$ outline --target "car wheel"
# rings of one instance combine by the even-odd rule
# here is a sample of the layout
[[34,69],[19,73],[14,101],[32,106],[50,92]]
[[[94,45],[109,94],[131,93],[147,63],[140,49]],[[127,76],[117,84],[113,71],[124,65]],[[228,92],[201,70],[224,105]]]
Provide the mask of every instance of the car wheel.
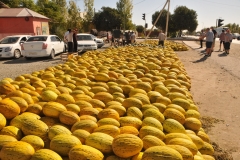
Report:
[[17,59],[21,57],[21,53],[20,50],[16,49],[15,51],[14,49],[14,58]]
[[50,58],[53,59],[55,58],[55,53],[54,49],[52,49],[50,54]]
[[30,57],[25,57],[26,60],[30,60],[32,58]]

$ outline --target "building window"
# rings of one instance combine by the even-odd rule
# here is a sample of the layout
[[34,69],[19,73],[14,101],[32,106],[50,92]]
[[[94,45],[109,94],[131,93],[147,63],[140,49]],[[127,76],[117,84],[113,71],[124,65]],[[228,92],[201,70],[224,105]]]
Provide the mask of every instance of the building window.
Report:
[[40,35],[40,27],[36,27],[36,31],[37,35]]

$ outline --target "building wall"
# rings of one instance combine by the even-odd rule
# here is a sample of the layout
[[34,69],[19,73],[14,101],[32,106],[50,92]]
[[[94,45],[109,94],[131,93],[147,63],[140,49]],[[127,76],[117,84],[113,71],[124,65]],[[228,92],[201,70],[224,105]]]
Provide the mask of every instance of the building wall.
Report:
[[[37,34],[42,35],[42,22],[45,22],[45,27],[46,25],[46,21],[48,26],[48,20],[46,19],[37,18],[33,17],[29,17],[27,21],[25,18],[26,17],[17,17],[13,18],[9,17],[5,18],[1,17],[0,20],[0,39],[1,39],[6,36],[13,35],[18,35],[22,34],[27,35],[39,35]],[[49,30],[48,28],[48,32],[49,34]]]

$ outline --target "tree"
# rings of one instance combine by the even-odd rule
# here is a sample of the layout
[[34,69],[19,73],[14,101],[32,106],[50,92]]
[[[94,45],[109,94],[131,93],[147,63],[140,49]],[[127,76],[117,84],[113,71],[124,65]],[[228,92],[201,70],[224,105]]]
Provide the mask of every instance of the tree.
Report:
[[[166,31],[166,22],[168,11],[164,9],[160,17],[155,26],[156,27],[164,31]],[[177,30],[176,26],[173,20],[173,16],[170,12],[169,14],[168,28],[168,32],[170,35],[176,32]],[[152,15],[152,23],[153,25],[159,15],[160,13],[161,12],[157,11]]]
[[[160,29],[165,30],[166,28],[166,23],[167,15],[168,11],[164,9],[160,17],[155,26],[156,27]],[[160,13],[161,12],[157,11],[152,15],[152,24],[154,24],[156,20]]]
[[97,30],[110,31],[113,29],[119,29],[121,27],[122,21],[121,16],[116,9],[108,7],[102,7],[100,11],[96,13],[95,14],[93,21],[93,23],[96,27]]
[[239,33],[240,29],[238,24],[234,23],[232,24],[230,23],[224,26],[228,27],[231,31],[233,33]]
[[82,18],[80,16],[80,10],[76,5],[76,3],[72,0],[70,0],[69,3],[68,12],[67,27],[70,28],[78,28],[80,33],[82,30],[83,32],[82,27]]
[[0,1],[7,5],[11,8],[27,8],[32,10],[35,11],[37,10],[37,6],[35,5],[34,0],[2,0]]
[[89,31],[91,29],[92,25],[91,25],[93,20],[94,14],[94,7],[93,9],[94,4],[94,0],[84,0],[85,8],[86,15],[84,16],[83,21],[83,30],[85,31]]
[[136,29],[138,33],[143,33],[144,31],[144,27],[142,25],[138,25],[137,24]]
[[123,24],[122,24],[125,29],[133,29],[133,24],[131,18],[132,20],[132,8],[133,10],[132,0],[118,0],[120,1],[116,3],[117,9],[117,10],[119,13],[121,15]]
[[185,6],[181,6],[177,7],[174,11],[174,13],[172,19],[175,24],[176,28],[178,29],[181,34],[182,30],[186,30],[185,29],[191,32],[195,30],[196,30],[197,26],[198,26],[197,15],[196,11],[189,9]]
[[66,30],[65,25],[66,24],[65,19],[62,15],[62,13],[61,6],[56,3],[57,2],[52,1],[42,0],[38,0],[37,3],[38,7],[39,6],[37,11],[38,13],[43,15],[49,18],[50,18],[49,24],[49,28],[50,34],[55,34],[59,36],[59,37],[63,37],[63,34],[65,30]]

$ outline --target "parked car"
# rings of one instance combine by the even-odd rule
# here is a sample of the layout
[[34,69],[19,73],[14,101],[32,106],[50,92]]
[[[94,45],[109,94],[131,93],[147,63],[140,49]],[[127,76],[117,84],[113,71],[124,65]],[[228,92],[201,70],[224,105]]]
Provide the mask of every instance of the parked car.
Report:
[[77,48],[79,52],[82,52],[90,50],[97,50],[97,44],[94,40],[91,34],[81,33],[79,34],[77,34],[77,36],[78,48]]
[[232,33],[233,37],[233,39],[236,39],[240,36],[239,33]]
[[29,35],[14,35],[12,36],[8,36],[0,40],[0,58],[12,58],[12,57],[17,59],[21,57],[22,56],[21,45],[23,43],[31,36]]
[[237,40],[240,40],[240,36],[239,37],[238,35]]
[[30,59],[34,57],[49,57],[53,59],[55,56],[55,55],[60,53],[65,52],[65,44],[58,36],[54,35],[36,35],[38,36],[33,36],[29,38],[26,42],[22,44],[22,51],[23,55],[26,59]]
[[103,39],[98,38],[93,35],[91,35],[94,40],[97,44],[97,47],[100,48],[103,46],[104,46],[104,42]]

